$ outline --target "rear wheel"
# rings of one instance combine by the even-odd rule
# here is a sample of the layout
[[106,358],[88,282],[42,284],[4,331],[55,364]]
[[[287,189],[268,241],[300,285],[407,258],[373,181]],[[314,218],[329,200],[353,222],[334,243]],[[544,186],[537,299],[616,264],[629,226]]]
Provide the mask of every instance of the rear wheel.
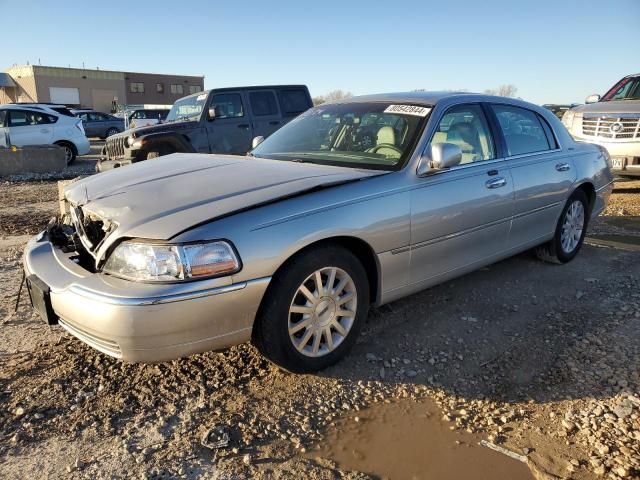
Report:
[[540,259],[554,263],[562,264],[571,261],[577,254],[583,243],[587,228],[590,211],[588,199],[583,190],[576,190],[569,198],[560,216],[553,239],[545,244],[536,249],[536,254]]
[[106,132],[106,137],[109,137],[115,135],[119,133],[119,130],[116,128],[109,128]]
[[67,165],[69,165],[75,161],[77,154],[77,152],[74,145],[67,142],[56,142],[56,146],[57,145],[64,149],[65,160]]
[[360,328],[366,317],[369,305],[369,285],[365,269],[357,258],[350,251],[338,246],[323,246],[306,251],[294,258],[274,277],[264,300],[254,328],[254,342],[263,355],[280,367],[291,372],[302,373],[318,371],[335,363],[347,354],[354,344]]

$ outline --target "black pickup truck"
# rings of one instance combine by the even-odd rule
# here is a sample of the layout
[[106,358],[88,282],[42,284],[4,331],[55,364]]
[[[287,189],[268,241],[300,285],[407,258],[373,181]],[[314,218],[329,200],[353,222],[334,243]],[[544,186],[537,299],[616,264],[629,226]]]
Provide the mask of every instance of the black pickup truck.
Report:
[[98,172],[177,152],[244,154],[251,149],[253,137],[266,137],[295,117],[312,106],[312,101],[307,87],[303,85],[283,85],[279,86],[259,86],[215,89],[197,93],[176,101],[163,123],[129,130],[107,138],[101,157],[96,166]]

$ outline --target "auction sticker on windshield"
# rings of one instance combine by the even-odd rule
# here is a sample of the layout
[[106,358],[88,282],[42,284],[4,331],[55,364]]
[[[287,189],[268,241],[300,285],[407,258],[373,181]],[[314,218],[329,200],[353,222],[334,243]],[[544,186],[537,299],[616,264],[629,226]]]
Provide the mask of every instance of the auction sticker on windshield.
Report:
[[206,99],[207,95],[208,94],[201,94],[196,97],[196,101],[200,101]]
[[412,105],[390,105],[383,111],[386,113],[392,113],[412,115],[421,117],[425,117],[431,110],[431,108],[427,107]]

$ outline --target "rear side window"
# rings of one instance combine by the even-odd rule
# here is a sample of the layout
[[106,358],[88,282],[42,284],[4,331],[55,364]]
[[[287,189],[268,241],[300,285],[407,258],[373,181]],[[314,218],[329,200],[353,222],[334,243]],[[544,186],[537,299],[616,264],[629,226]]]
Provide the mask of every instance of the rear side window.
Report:
[[305,90],[299,89],[289,89],[287,90],[282,90],[278,92],[280,107],[284,115],[296,115],[305,111],[311,107],[308,96]]
[[249,94],[252,111],[254,115],[259,116],[274,115],[278,114],[278,110],[274,93],[270,91],[260,91],[258,92],[252,92]]
[[555,147],[551,147],[542,123],[544,121],[534,112],[526,109],[513,106],[501,105],[492,105],[504,136],[508,152],[508,156],[520,155],[544,151]]

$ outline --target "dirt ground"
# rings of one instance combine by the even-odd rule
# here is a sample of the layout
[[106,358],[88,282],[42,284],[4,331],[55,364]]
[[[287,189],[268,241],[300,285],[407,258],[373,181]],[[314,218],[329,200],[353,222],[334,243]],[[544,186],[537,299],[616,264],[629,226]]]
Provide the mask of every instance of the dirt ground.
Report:
[[[376,462],[366,463],[366,443],[345,446],[347,453],[332,458],[326,444],[340,435],[346,421],[374,422],[379,409],[392,408],[401,400],[426,411],[436,404],[441,423],[478,440],[482,438],[524,457],[537,478],[640,478],[640,181],[619,182],[605,214],[592,224],[589,240],[575,261],[563,266],[545,264],[526,253],[388,305],[373,310],[353,353],[341,363],[317,375],[289,375],[267,364],[251,345],[242,345],[221,353],[208,353],[158,365],[125,364],[95,351],[55,327],[49,328],[34,315],[24,294],[14,314],[21,277],[21,251],[29,236],[39,231],[56,210],[57,186],[51,179],[15,178],[0,182],[0,478],[206,478],[231,479],[270,478],[354,479],[404,476],[376,470]],[[216,450],[203,438],[213,426],[230,435],[229,447]],[[413,442],[399,440],[399,448],[421,448]],[[490,471],[478,472],[475,478],[495,478]],[[429,478],[417,472],[409,478]],[[80,168],[90,171],[90,162]]]

